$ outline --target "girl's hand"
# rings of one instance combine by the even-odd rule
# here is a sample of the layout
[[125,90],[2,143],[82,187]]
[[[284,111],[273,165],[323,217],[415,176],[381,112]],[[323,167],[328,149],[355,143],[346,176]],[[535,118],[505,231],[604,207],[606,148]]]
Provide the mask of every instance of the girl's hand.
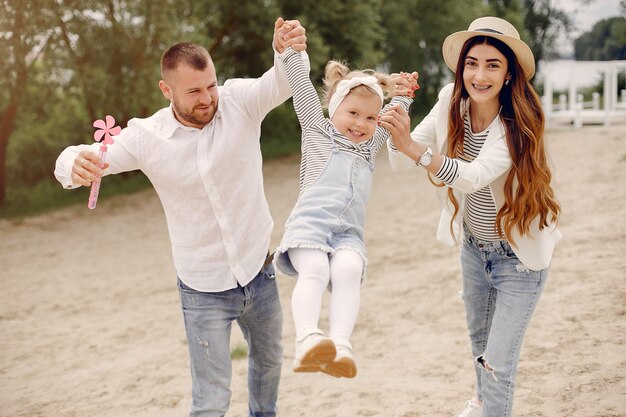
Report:
[[379,122],[380,126],[384,127],[391,133],[393,145],[399,150],[404,153],[415,143],[410,136],[410,118],[408,114],[401,105],[394,105],[380,117]]
[[283,18],[279,17],[276,21],[275,24],[273,38],[273,46],[277,52],[283,54],[285,47],[283,40],[284,31],[283,27],[285,22]]
[[416,81],[419,77],[419,73],[415,72],[410,73],[403,72],[397,73],[390,74],[395,83],[395,87],[393,92],[392,92],[391,96],[405,96],[413,98],[415,96],[414,92],[420,88]]

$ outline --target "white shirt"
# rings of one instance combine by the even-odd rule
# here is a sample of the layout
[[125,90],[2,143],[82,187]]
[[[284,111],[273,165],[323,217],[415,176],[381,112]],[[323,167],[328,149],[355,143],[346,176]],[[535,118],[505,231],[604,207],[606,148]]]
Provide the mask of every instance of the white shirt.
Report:
[[[175,119],[171,107],[163,108],[147,119],[132,119],[108,148],[107,161],[110,165],[104,175],[140,169],[150,180],[159,196],[165,212],[171,242],[175,268],[179,277],[186,285],[199,291],[218,292],[246,285],[258,274],[266,256],[273,224],[264,192],[260,146],[261,123],[267,113],[292,95],[282,65],[275,57],[274,66],[258,79],[233,79],[218,87],[219,95],[218,109],[212,121],[201,129],[186,127]],[[71,179],[72,164],[80,151],[91,150],[98,154],[99,144],[71,146],[62,152],[56,163],[55,175],[64,188],[76,188]]]

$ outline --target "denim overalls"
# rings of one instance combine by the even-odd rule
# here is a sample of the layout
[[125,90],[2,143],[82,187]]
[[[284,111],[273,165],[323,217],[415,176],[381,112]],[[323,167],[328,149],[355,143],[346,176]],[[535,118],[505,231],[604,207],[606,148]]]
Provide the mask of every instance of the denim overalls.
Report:
[[285,275],[298,275],[286,252],[291,248],[305,248],[321,250],[331,255],[340,249],[352,249],[359,253],[366,265],[366,251],[363,233],[365,222],[365,210],[371,190],[373,174],[373,155],[369,147],[370,161],[355,153],[340,149],[333,139],[333,127],[329,128],[329,138],[331,145],[331,152],[326,166],[316,181],[301,194],[286,223],[283,238],[276,251],[276,265]]

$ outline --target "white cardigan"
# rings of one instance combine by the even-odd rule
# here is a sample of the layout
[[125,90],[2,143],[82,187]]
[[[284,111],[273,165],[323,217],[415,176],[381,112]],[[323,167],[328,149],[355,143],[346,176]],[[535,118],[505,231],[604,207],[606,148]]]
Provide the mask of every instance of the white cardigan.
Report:
[[[477,191],[488,185],[498,211],[505,203],[504,192],[504,185],[512,163],[505,137],[505,129],[498,115],[496,116],[484,144],[477,157],[469,163],[457,159],[459,167],[457,179],[450,185],[456,198],[460,205],[460,211],[455,218],[452,235],[450,231],[450,222],[455,209],[447,196],[447,187],[437,188],[437,194],[443,207],[437,233],[438,240],[451,246],[461,241],[463,211],[465,207],[465,194]],[[512,232],[515,245],[510,245],[520,261],[531,270],[541,270],[549,266],[555,244],[563,237],[554,223],[539,231],[539,216],[531,222],[529,235],[521,236],[515,227]],[[431,148],[439,153],[444,153],[447,145],[449,108],[454,84],[449,84],[440,91],[438,101],[430,112],[414,130],[411,134],[412,139]],[[415,166],[414,162],[404,154],[391,148],[389,139],[389,160],[394,171],[401,171]],[[468,101],[464,106],[470,106]]]

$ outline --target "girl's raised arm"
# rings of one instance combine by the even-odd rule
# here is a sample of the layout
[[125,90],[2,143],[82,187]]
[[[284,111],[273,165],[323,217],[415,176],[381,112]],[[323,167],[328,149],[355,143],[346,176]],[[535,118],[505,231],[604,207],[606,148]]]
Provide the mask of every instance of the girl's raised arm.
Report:
[[314,124],[323,123],[326,121],[318,94],[309,77],[302,60],[301,53],[289,47],[278,57],[284,63],[288,81],[292,89],[293,95],[293,104],[302,129],[307,128]]

